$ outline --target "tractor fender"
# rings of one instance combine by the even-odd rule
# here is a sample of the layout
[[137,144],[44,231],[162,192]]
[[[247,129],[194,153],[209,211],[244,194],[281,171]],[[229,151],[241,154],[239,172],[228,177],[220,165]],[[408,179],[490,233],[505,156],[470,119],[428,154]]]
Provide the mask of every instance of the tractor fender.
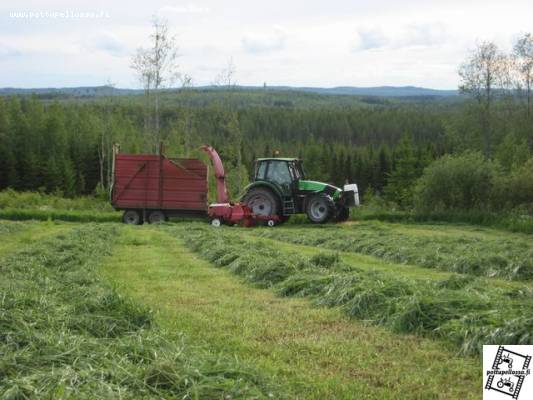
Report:
[[257,182],[253,182],[244,188],[244,194],[241,199],[241,202],[244,197],[244,196],[250,189],[257,188],[266,188],[272,191],[277,198],[280,203],[282,199],[282,194],[278,187],[275,185],[269,182],[265,181],[255,181]]

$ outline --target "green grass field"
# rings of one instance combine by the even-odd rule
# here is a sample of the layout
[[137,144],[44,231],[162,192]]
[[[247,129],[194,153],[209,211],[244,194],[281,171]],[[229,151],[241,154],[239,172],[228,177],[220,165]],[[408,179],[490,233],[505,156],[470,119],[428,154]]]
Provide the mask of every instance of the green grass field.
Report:
[[323,226],[289,225],[273,228],[210,227],[206,222],[187,222],[138,227],[106,222],[0,221],[0,398],[155,398],[216,399],[286,398],[293,399],[471,399],[482,398],[481,351],[482,344],[533,344],[532,236],[464,225],[440,224],[403,224],[368,221]]

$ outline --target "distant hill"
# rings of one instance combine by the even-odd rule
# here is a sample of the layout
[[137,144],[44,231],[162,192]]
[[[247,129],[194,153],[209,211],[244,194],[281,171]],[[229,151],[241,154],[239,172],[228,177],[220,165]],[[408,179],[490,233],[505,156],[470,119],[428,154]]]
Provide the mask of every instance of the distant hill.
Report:
[[[241,91],[261,91],[276,92],[281,91],[302,92],[329,95],[365,96],[382,97],[445,97],[456,96],[459,94],[457,90],[442,90],[410,86],[397,87],[393,86],[365,87],[352,87],[348,86],[328,88],[310,87],[270,86],[265,87],[261,86],[237,86],[234,90]],[[70,96],[81,97],[93,97],[115,95],[122,95],[139,94],[144,91],[141,89],[130,89],[114,88],[107,86],[97,86],[95,87],[46,88],[0,88],[0,95],[11,95],[15,94],[28,95],[32,94],[45,95],[52,97]],[[223,87],[208,86],[195,87],[196,90],[208,91],[227,90]],[[169,89],[170,92],[179,89]]]
[[458,90],[443,90],[424,88],[412,86],[397,87],[393,86],[365,87],[354,87],[346,86],[342,87],[326,88],[304,87],[279,87],[271,87],[272,90],[292,90],[324,94],[346,95],[365,96],[390,97],[428,96],[454,96],[458,95]]
[[34,94],[41,95],[55,95],[62,96],[66,95],[91,97],[100,96],[119,95],[141,93],[143,90],[135,89],[123,89],[106,86],[97,86],[93,87],[79,87],[57,88],[13,88],[9,87],[5,88],[0,88],[0,95],[11,95],[15,94],[28,95]]

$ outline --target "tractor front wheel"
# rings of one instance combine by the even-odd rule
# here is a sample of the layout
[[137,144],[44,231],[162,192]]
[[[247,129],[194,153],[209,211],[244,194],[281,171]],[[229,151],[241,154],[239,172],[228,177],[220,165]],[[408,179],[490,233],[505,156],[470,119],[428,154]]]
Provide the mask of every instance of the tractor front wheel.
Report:
[[321,193],[314,195],[308,199],[306,208],[306,212],[309,220],[314,223],[325,223],[331,219],[335,214],[335,205],[332,198],[328,195],[324,193]]
[[254,214],[264,216],[268,216],[277,215],[278,211],[278,201],[275,195],[269,190],[265,188],[252,188],[245,194],[243,198],[243,202],[251,209]]

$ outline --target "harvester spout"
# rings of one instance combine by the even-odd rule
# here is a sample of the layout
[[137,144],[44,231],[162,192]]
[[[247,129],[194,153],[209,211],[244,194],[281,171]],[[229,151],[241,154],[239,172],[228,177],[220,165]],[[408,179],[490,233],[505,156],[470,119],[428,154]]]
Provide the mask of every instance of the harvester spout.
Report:
[[218,154],[214,148],[208,145],[204,145],[200,147],[208,154],[211,160],[214,169],[216,181],[217,195],[217,203],[229,203],[229,197],[225,181],[225,173],[224,169],[223,164]]

